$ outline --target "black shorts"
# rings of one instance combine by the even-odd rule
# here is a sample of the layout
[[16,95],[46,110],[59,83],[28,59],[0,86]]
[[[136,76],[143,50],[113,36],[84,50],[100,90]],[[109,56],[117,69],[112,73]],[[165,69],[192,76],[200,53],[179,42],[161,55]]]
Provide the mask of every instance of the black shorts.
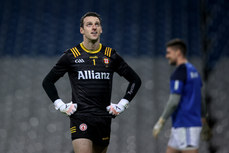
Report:
[[111,129],[111,118],[107,117],[96,117],[82,116],[78,116],[74,115],[74,117],[70,117],[70,124],[71,136],[72,140],[80,138],[86,138],[92,140],[93,143],[97,145],[103,146],[107,146],[109,145]]

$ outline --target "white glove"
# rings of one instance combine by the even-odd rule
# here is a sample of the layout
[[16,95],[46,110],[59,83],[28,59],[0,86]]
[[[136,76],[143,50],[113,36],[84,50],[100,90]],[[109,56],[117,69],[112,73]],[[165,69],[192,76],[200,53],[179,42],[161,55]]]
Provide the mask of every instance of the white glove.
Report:
[[60,112],[64,113],[70,116],[71,115],[77,110],[77,104],[74,103],[74,105],[72,102],[65,104],[61,99],[57,99],[56,101],[55,99],[54,105],[56,110],[60,110]]
[[116,116],[123,112],[126,108],[128,108],[129,101],[125,99],[121,99],[119,103],[117,104],[110,103],[112,104],[106,107],[106,108],[110,115],[111,114]]
[[155,125],[153,129],[153,135],[156,139],[157,137],[164,125],[165,121],[163,118],[159,118],[159,119]]

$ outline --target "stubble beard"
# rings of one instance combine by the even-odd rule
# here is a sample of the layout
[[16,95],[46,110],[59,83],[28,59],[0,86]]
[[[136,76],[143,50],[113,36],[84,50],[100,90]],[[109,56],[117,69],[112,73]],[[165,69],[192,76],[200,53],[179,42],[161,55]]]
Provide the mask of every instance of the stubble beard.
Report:
[[177,62],[175,61],[169,61],[169,64],[172,66],[176,66]]

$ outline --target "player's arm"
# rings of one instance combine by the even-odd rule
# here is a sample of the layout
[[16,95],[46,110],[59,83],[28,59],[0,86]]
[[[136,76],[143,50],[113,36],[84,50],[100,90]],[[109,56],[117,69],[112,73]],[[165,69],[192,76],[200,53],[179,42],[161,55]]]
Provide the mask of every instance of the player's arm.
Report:
[[69,115],[73,114],[76,110],[78,105],[70,103],[65,104],[59,97],[55,84],[59,79],[61,77],[68,71],[68,56],[65,54],[64,54],[57,63],[48,74],[47,74],[42,83],[42,85],[44,89],[48,96],[54,104],[56,110],[60,110],[60,111]]
[[186,69],[185,65],[180,65],[175,71],[171,77],[170,84],[170,95],[166,105],[161,116],[160,116],[158,120],[154,126],[153,131],[153,136],[156,138],[160,132],[164,125],[166,121],[172,114],[177,108],[179,104],[182,94],[184,83],[186,80],[187,75],[186,70]]
[[154,127],[153,132],[153,136],[156,137],[157,137],[157,136],[163,127],[166,120],[170,117],[172,113],[176,110],[181,98],[181,95],[179,94],[170,94],[169,98],[162,114],[157,122]]
[[161,118],[166,121],[177,108],[178,105],[180,101],[181,97],[181,95],[179,94],[177,94],[173,93],[175,94],[170,94],[169,97],[168,101],[160,118]]
[[129,82],[128,86],[126,90],[126,92],[123,98],[126,99],[130,102],[134,97],[139,89],[141,85],[141,80],[139,76],[137,74],[132,68],[127,65],[125,69],[126,69],[126,73],[124,74],[123,75],[124,78]]
[[44,89],[48,96],[51,100],[53,102],[58,99],[60,99],[56,88],[55,84],[59,79],[61,77],[60,73],[59,75],[54,72],[56,71],[52,69],[45,77],[42,83],[42,85]]
[[118,104],[111,104],[111,105],[107,107],[107,111],[108,110],[110,114],[117,115],[118,115],[122,112],[128,107],[129,103],[134,97],[139,89],[141,85],[141,80],[137,73],[116,53],[112,56],[113,60],[114,58],[115,70],[120,76],[123,76],[129,83],[126,92],[124,96],[120,101]]

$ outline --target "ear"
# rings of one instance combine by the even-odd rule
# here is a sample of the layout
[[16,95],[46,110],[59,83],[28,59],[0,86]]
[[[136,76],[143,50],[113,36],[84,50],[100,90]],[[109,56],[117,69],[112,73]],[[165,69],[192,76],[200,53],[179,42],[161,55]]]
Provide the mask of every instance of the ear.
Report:
[[177,55],[181,56],[182,54],[181,50],[179,49],[176,50],[176,55],[179,56]]
[[81,26],[80,28],[80,33],[83,34],[84,34],[84,30]]

